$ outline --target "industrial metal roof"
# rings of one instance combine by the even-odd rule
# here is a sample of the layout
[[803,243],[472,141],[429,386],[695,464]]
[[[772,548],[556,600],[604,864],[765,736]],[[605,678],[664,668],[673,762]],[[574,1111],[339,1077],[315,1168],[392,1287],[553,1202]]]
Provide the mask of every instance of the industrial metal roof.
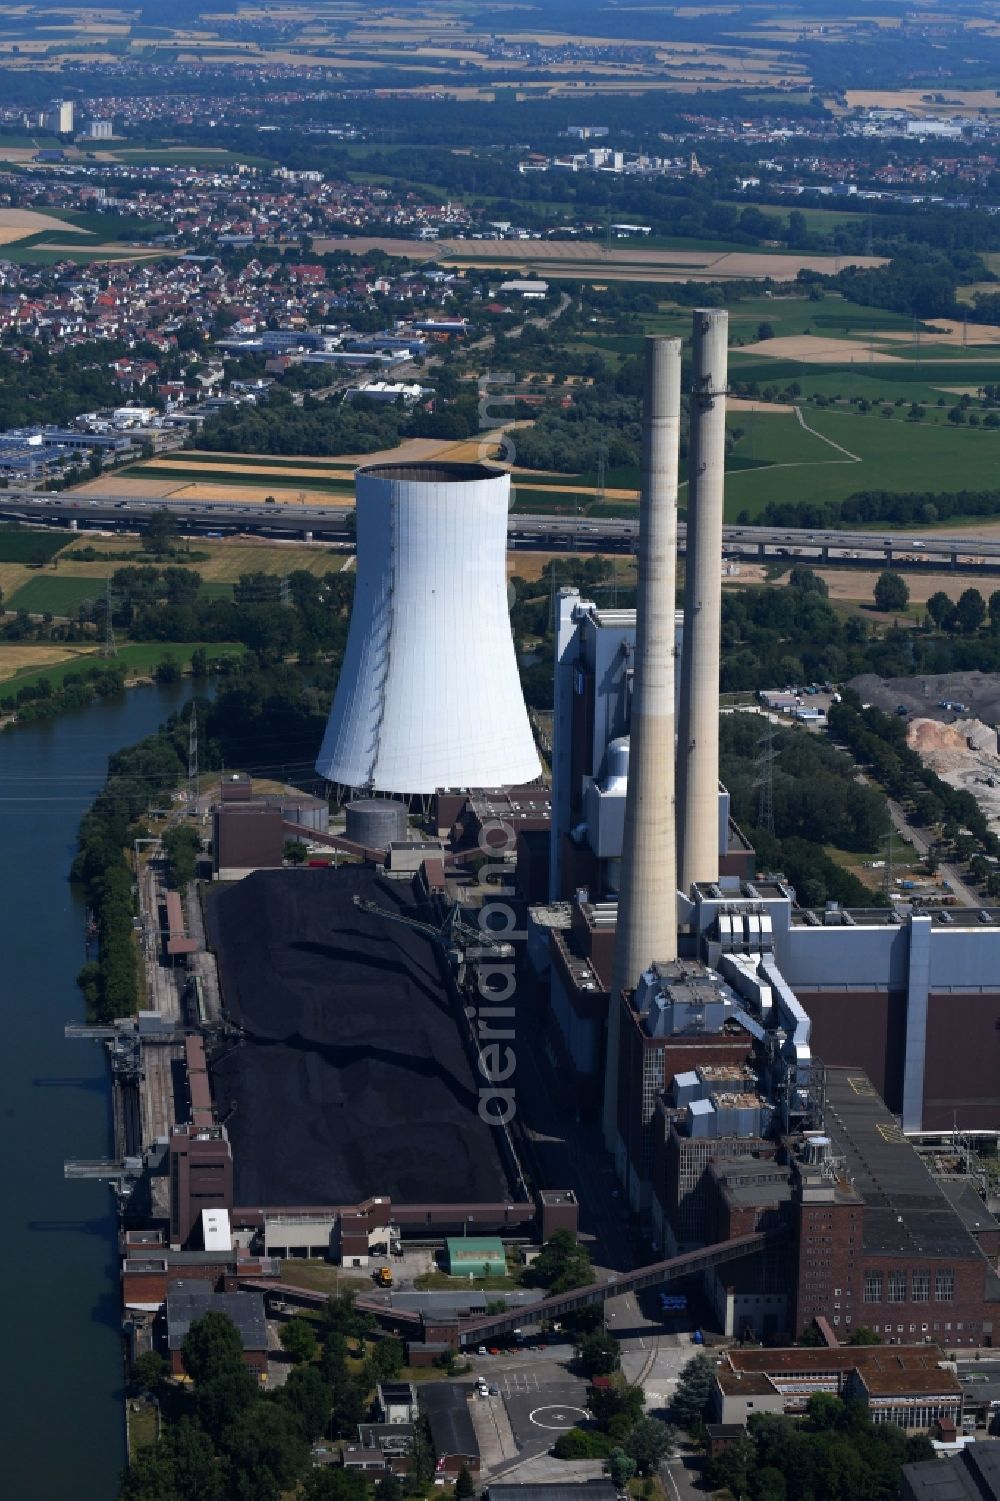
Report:
[[961,1259],[980,1258],[981,1252],[962,1220],[865,1075],[859,1069],[829,1068],[826,1074],[826,1104],[825,1129],[833,1139],[835,1153],[843,1157],[852,1186],[864,1201],[864,1251],[879,1255]]
[[464,1236],[446,1238],[447,1254],[453,1259],[488,1255],[502,1258],[505,1254],[503,1242],[500,1237],[485,1237]]
[[191,1325],[210,1311],[222,1313],[229,1317],[239,1332],[244,1350],[259,1351],[267,1349],[267,1331],[263,1295],[249,1291],[217,1293],[203,1279],[186,1282],[179,1281],[169,1284],[166,1298],[168,1346],[171,1350],[180,1349]]
[[935,1180],[965,1226],[972,1233],[1000,1230],[1000,1224],[990,1212],[974,1185],[968,1178],[937,1178]]
[[960,1454],[945,1462],[938,1459],[903,1466],[907,1494],[917,1501],[1000,1501],[1000,1440],[984,1440],[966,1446]]
[[[755,1346],[733,1347],[725,1351],[719,1369],[730,1369],[744,1376],[750,1373],[807,1374],[838,1372],[855,1368],[869,1359],[868,1350],[886,1352],[887,1346],[845,1346],[830,1347],[790,1346],[767,1348]],[[927,1362],[929,1350],[942,1357],[936,1346],[892,1346],[893,1359],[916,1358],[918,1365]]]
[[576,1482],[532,1483],[502,1485],[490,1485],[488,1489],[489,1501],[616,1501],[617,1492],[611,1480],[592,1479]]
[[895,1368],[890,1364],[885,1366],[867,1366],[858,1369],[857,1376],[872,1396],[903,1396],[934,1395],[944,1392],[952,1392],[957,1396],[961,1396],[961,1388],[957,1378],[953,1372],[936,1368],[915,1369],[911,1366],[903,1365]]
[[420,1402],[429,1424],[435,1456],[439,1459],[449,1455],[479,1457],[480,1451],[469,1407],[468,1394],[471,1390],[471,1386],[434,1383],[421,1387]]

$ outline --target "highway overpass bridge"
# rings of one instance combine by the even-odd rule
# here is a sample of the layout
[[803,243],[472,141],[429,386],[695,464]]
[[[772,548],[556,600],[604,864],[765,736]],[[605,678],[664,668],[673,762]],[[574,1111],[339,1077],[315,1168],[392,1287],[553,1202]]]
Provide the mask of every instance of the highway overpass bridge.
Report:
[[[0,519],[83,530],[135,530],[159,510],[168,510],[186,533],[203,536],[260,535],[286,540],[310,540],[353,546],[353,507],[334,504],[295,505],[249,501],[244,504],[87,492],[0,491]],[[724,552],[731,559],[763,561],[794,559],[813,564],[984,572],[1000,572],[1000,537],[976,538],[925,532],[918,536],[891,531],[814,531],[803,529],[730,525],[724,529]],[[507,525],[512,549],[633,553],[637,542],[638,517],[600,518],[511,513]],[[685,549],[685,526],[679,526],[679,547]]]

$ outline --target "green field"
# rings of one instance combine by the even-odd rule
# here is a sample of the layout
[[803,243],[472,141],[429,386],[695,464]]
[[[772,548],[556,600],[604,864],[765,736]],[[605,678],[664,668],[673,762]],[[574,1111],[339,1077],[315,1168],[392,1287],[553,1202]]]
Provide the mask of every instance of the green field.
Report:
[[183,457],[199,465],[225,466],[237,463],[241,466],[268,468],[313,468],[329,470],[331,478],[345,476],[353,479],[355,465],[342,458],[316,458],[307,456],[287,457],[222,453],[200,450],[183,450]]
[[[147,479],[151,477],[175,479],[178,484],[209,481],[213,483],[268,490],[283,484],[286,489],[294,480],[296,489],[330,493],[339,496],[351,496],[354,491],[353,470],[342,470],[344,478],[303,476],[290,476],[284,480],[281,475],[256,474],[216,468],[213,464],[209,469],[156,466],[155,461],[148,466],[134,465],[120,469],[117,473],[121,476]],[[299,460],[298,467],[310,467]]]
[[77,264],[88,264],[92,262],[115,262],[133,259],[142,256],[149,257],[152,253],[147,249],[130,249],[124,246],[119,250],[98,251],[93,249],[86,250],[84,241],[80,241],[78,248],[57,251],[42,245],[38,247],[27,241],[2,246],[3,259],[15,264],[50,266],[65,262]]
[[0,563],[31,563],[37,560],[47,562],[75,539],[72,533],[61,534],[10,526],[0,526]]
[[104,594],[104,583],[100,578],[43,574],[31,579],[15,592],[5,603],[8,610],[25,610],[36,615],[48,612],[54,615],[66,616],[75,615],[80,605],[98,598]]
[[[911,423],[899,412],[889,421],[877,412],[862,415],[852,408],[802,408],[804,427],[794,413],[762,410],[730,413],[729,430],[740,434],[727,460],[726,516],[731,522],[745,509],[753,518],[768,501],[836,501],[862,490],[933,491],[1000,489],[1000,432],[953,426],[937,408],[920,423]],[[594,475],[534,476],[516,475],[516,512],[620,516],[629,512],[629,501],[611,498],[598,507],[593,498]],[[638,473],[622,470],[607,479],[608,488],[637,488]],[[686,471],[682,462],[680,504],[685,505]]]
[[808,231],[822,234],[848,223],[857,223],[866,217],[863,211],[830,209],[800,208],[794,201],[790,201],[787,206],[783,206],[736,201],[731,202],[731,206],[738,209],[753,207],[768,217],[772,217],[784,224],[791,212],[798,212],[804,217]]
[[[795,381],[803,396],[862,397],[872,401],[920,401],[934,404],[942,394],[950,406],[952,402],[942,388],[958,385],[976,388],[986,384],[1000,382],[1000,350],[996,359],[987,359],[960,348],[939,351],[920,359],[888,364],[869,363],[862,346],[854,362],[813,364],[791,359],[769,358],[734,350],[730,351],[730,380],[736,388],[754,383],[760,392],[769,387],[779,392]],[[824,336],[837,337],[831,329]]]
[[[776,467],[732,474],[726,482],[726,516],[731,520],[745,508],[753,517],[767,501],[840,500],[861,490],[924,491],[985,490],[1000,487],[1000,433],[955,427],[936,414],[920,424],[851,411],[807,408],[802,415],[818,436],[802,430],[795,417],[787,414],[754,414],[752,422],[740,414],[745,431],[736,452],[768,459]],[[855,463],[823,441],[825,437],[858,457]]]
[[118,148],[113,146],[112,153],[116,159],[124,163],[160,165],[214,166],[244,164],[249,166],[268,167],[272,165],[272,159],[263,156],[232,152],[223,148],[200,149],[180,146],[174,147],[165,146],[145,148],[139,147]]
[[[204,650],[210,662],[242,654],[245,649],[241,643],[134,643],[121,646],[113,660],[126,666],[131,677],[149,675],[157,664],[167,659],[177,662],[183,669],[189,666],[193,652],[200,648]],[[7,696],[47,678],[54,688],[60,686],[67,675],[101,665],[105,659],[92,655],[81,662],[79,658],[45,668],[25,670],[0,683],[0,696]]]
[[[770,322],[776,338],[812,333],[824,337],[835,337],[852,331],[861,332],[893,330],[913,331],[913,320],[906,316],[852,302],[835,294],[828,294],[816,302],[807,296],[761,296],[742,298],[729,309],[731,339],[750,343],[755,342],[759,322]],[[648,331],[680,334],[690,338],[691,324],[691,308],[675,306],[664,298],[659,316],[648,320]],[[845,360],[849,346],[845,346]]]
[[57,136],[49,135],[40,131],[32,134],[16,131],[5,131],[0,132],[0,156],[4,149],[11,150],[63,149],[64,144]]
[[[913,333],[913,319],[899,314],[854,303],[830,293],[816,302],[806,296],[747,297],[733,303],[729,310],[731,351],[735,379],[799,379],[803,370],[820,373],[852,369],[852,361],[868,363],[867,344],[847,336],[877,334],[884,331]],[[810,334],[824,339],[844,337],[844,365],[805,365],[798,360],[769,358],[756,353],[743,354],[740,346],[756,344],[761,323],[769,324],[776,339]],[[641,351],[643,334],[615,334],[610,324],[606,334],[599,327],[576,338],[569,346],[576,350],[592,350],[618,361]],[[669,334],[691,340],[691,308],[674,304],[665,296],[656,315],[643,318],[643,333]],[[970,359],[969,349],[934,346],[934,357]],[[921,326],[920,357],[931,358],[933,332]],[[905,362],[912,351],[904,342],[892,347]],[[904,364],[882,367],[883,372],[909,368]],[[744,373],[751,360],[755,368],[752,375]]]

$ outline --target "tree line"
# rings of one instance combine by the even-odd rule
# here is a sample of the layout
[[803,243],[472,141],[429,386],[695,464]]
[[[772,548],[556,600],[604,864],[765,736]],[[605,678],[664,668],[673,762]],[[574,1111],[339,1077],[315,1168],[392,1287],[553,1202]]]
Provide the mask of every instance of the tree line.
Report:
[[909,1435],[894,1422],[874,1424],[865,1403],[824,1393],[815,1393],[808,1401],[804,1423],[774,1413],[751,1416],[747,1432],[708,1462],[705,1479],[713,1490],[728,1488],[731,1494],[752,1501],[852,1501],[863,1496],[868,1501],[898,1501],[904,1464],[934,1458],[934,1449],[926,1435]]
[[753,523],[768,526],[826,530],[869,526],[876,523],[915,527],[930,526],[955,518],[993,517],[1000,514],[1000,490],[971,491],[962,489],[952,492],[895,492],[883,490],[858,491],[841,500],[805,501],[769,501],[753,516],[746,510],[740,512],[735,521],[741,525]]
[[18,724],[27,724],[54,717],[65,711],[85,707],[95,699],[113,696],[123,690],[127,669],[120,663],[108,662],[85,666],[67,673],[55,682],[44,676],[0,697],[0,713],[16,715]]
[[167,1362],[156,1352],[141,1356],[134,1373],[136,1385],[155,1396],[166,1422],[160,1440],[140,1451],[122,1477],[119,1501],[177,1501],[198,1496],[198,1501],[275,1501],[294,1490],[305,1501],[404,1501],[404,1497],[423,1495],[434,1474],[434,1461],[426,1426],[418,1422],[406,1483],[391,1474],[373,1486],[366,1476],[337,1467],[313,1468],[310,1447],[321,1436],[356,1440],[357,1426],[365,1417],[374,1385],[399,1375],[405,1358],[402,1342],[394,1337],[377,1337],[373,1319],[356,1311],[351,1293],[331,1297],[316,1326],[294,1318],[282,1329],[282,1344],[294,1363],[282,1388],[265,1394],[244,1363],[240,1334],[228,1316],[212,1310],[193,1323],[182,1345],[183,1364],[190,1383],[185,1389],[168,1380]]
[[922,762],[920,756],[906,744],[906,722],[900,717],[888,715],[873,706],[863,707],[857,694],[847,689],[841,703],[831,705],[828,716],[831,733],[849,748],[859,764],[869,767],[881,786],[893,797],[909,806],[914,824],[926,827],[941,824],[952,827],[957,836],[959,829],[966,828],[982,855],[1000,858],[1000,838],[992,832],[987,819],[974,795],[970,792],[953,788]]
[[[450,397],[446,395],[440,371],[435,371],[435,408],[429,411],[418,405],[412,412],[404,403],[377,403],[363,399],[356,401],[305,395],[300,407],[293,404],[290,393],[278,384],[271,387],[266,401],[254,406],[228,406],[206,420],[198,435],[198,447],[203,450],[256,454],[329,456],[372,453],[390,449],[410,437],[464,438],[472,436],[479,428],[478,394],[474,385],[467,384]],[[362,366],[359,379],[366,373]]]
[[782,871],[794,887],[800,904],[817,907],[830,898],[852,907],[882,906],[886,900],[825,854],[824,845],[855,852],[876,851],[888,825],[885,795],[856,781],[854,762],[824,739],[791,729],[775,728],[771,742],[773,831],[761,827],[759,786],[763,728],[759,715],[736,713],[720,717],[720,777],[730,792],[732,815],[757,851],[759,868]]
[[[135,839],[148,836],[147,811],[161,802],[186,776],[190,716],[197,713],[201,764],[205,770],[237,765],[262,774],[284,773],[289,765],[311,766],[319,747],[336,678],[336,666],[319,663],[307,671],[286,663],[269,670],[252,652],[234,664],[212,700],[194,699],[154,734],[110,757],[107,781],[81,822],[70,879],[83,887],[94,921],[97,950],[77,976],[91,1020],[109,1020],[135,1012],[139,991],[133,920],[135,913],[132,874],[127,856]],[[193,852],[178,838],[174,855],[180,876],[188,875]]]
[[[299,568],[284,576],[257,572],[240,575],[231,600],[203,596],[201,575],[193,568],[145,566],[117,569],[111,579],[114,624],[136,641],[189,642],[239,641],[265,662],[274,663],[293,653],[303,665],[312,665],[320,655],[339,658],[346,643],[355,579],[355,572],[332,571],[320,576]],[[88,610],[90,620],[103,625],[104,605],[97,601]]]

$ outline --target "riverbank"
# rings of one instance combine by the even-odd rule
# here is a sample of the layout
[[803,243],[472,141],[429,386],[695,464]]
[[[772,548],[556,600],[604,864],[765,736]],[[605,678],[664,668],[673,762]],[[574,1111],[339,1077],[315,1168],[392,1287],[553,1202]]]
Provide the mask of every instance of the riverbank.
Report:
[[99,699],[109,697],[127,689],[194,674],[194,658],[201,653],[199,668],[216,673],[223,664],[241,656],[245,650],[242,643],[229,642],[195,643],[135,643],[123,646],[114,658],[74,659],[52,668],[19,674],[1,686],[9,690],[0,696],[0,730],[51,719],[68,710],[78,710]]
[[10,1493],[104,1501],[114,1496],[124,1459],[124,1393],[114,1200],[104,1184],[63,1179],[65,1158],[105,1158],[111,1150],[110,1081],[102,1048],[64,1039],[65,1023],[81,1019],[83,1004],[76,983],[84,948],[85,908],[67,879],[80,820],[106,782],[108,756],[150,734],[187,700],[190,684],[143,686],[30,725],[0,741],[6,859],[0,865],[0,897],[6,917],[5,972],[5,1046],[0,1071],[7,1124],[0,1159],[8,1196],[5,1270],[16,1295],[7,1299],[4,1475]]

